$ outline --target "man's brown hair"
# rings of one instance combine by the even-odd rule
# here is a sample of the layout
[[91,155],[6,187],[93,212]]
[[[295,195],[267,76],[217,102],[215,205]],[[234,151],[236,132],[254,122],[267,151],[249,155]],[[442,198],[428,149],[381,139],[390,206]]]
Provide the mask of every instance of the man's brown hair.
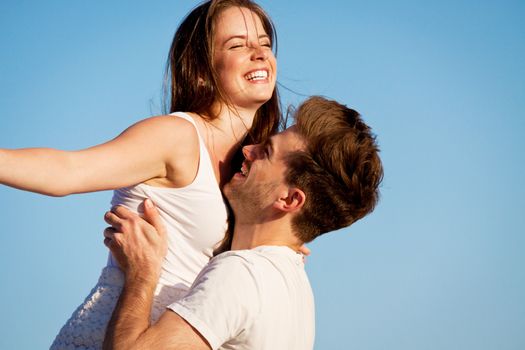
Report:
[[356,111],[338,103],[315,95],[302,103],[295,112],[295,119],[298,131],[307,143],[307,150],[293,153],[287,157],[288,169],[286,179],[289,185],[298,187],[306,193],[306,200],[302,210],[292,221],[294,232],[304,242],[309,242],[324,233],[348,226],[368,214],[374,209],[379,197],[379,186],[383,177],[383,171],[375,136]]

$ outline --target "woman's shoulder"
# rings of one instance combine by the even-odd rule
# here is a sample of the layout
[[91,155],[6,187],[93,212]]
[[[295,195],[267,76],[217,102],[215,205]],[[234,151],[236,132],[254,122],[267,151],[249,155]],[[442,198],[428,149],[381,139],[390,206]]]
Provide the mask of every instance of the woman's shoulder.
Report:
[[159,142],[176,143],[185,142],[189,142],[198,140],[198,135],[194,123],[192,123],[190,117],[185,118],[170,114],[171,115],[160,115],[148,117],[137,122],[128,128],[125,133],[140,134],[144,137],[153,137]]
[[162,186],[171,187],[180,187],[189,184],[194,178],[197,171],[200,155],[200,145],[199,136],[195,126],[189,119],[170,114],[168,115],[160,115],[149,117],[138,122],[136,125],[138,132],[151,134],[149,135],[155,139],[156,148],[151,152],[160,152],[166,166],[166,178],[172,183]]
[[174,112],[176,113],[159,115],[148,117],[138,122],[137,124],[142,124],[148,127],[166,127],[173,126],[183,128],[194,127],[195,118],[192,114],[183,112]]
[[158,115],[143,119],[137,122],[124,131],[123,136],[145,145],[155,145],[154,149],[151,149],[152,152],[160,152],[164,154],[174,155],[176,156],[189,151],[198,151],[199,147],[199,138],[198,133],[193,123],[189,120],[171,115]]

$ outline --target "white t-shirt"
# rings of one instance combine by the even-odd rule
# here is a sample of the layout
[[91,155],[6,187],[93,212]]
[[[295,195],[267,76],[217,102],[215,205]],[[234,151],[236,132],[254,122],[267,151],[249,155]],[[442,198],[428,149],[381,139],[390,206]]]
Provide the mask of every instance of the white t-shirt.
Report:
[[261,246],[253,249],[226,252],[212,259],[198,276],[187,296],[168,307],[187,321],[206,339],[213,349],[288,350],[304,350],[313,348],[315,328],[314,303],[312,291],[304,267],[303,259],[301,255],[286,247],[280,246]]

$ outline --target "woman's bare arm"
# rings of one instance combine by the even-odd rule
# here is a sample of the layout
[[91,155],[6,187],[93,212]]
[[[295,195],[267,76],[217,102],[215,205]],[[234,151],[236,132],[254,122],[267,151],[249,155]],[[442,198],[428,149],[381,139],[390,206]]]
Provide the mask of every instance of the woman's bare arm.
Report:
[[171,116],[160,116],[146,119],[131,126],[116,138],[103,144],[78,151],[64,151],[47,148],[32,148],[12,150],[0,149],[0,183],[16,188],[53,196],[62,196],[70,194],[113,189],[140,183],[155,178],[166,178],[173,187],[185,185],[192,180],[197,170],[198,162],[198,139],[194,128],[189,121]]

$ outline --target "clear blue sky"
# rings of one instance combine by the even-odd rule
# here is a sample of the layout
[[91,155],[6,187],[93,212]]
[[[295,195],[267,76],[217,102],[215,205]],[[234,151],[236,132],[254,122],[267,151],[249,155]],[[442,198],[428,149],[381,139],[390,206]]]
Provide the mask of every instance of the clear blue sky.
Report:
[[[324,237],[310,245],[313,253],[306,264],[316,296],[317,316],[316,349],[405,350],[521,350],[525,348],[525,188],[525,20],[524,1],[335,1],[260,1],[275,20],[279,37],[279,82],[303,95],[319,94],[334,98],[360,111],[378,135],[385,169],[381,203],[373,214],[352,227]],[[19,1],[0,3],[0,147],[46,146],[64,149],[79,149],[108,140],[139,119],[161,112],[160,94],[164,64],[171,37],[180,19],[197,3],[193,1]],[[45,349],[59,329],[94,284],[108,254],[102,243],[103,217],[112,193],[106,192],[53,199],[0,186],[0,279],[0,349]],[[284,103],[297,103],[304,98],[281,89]]]

